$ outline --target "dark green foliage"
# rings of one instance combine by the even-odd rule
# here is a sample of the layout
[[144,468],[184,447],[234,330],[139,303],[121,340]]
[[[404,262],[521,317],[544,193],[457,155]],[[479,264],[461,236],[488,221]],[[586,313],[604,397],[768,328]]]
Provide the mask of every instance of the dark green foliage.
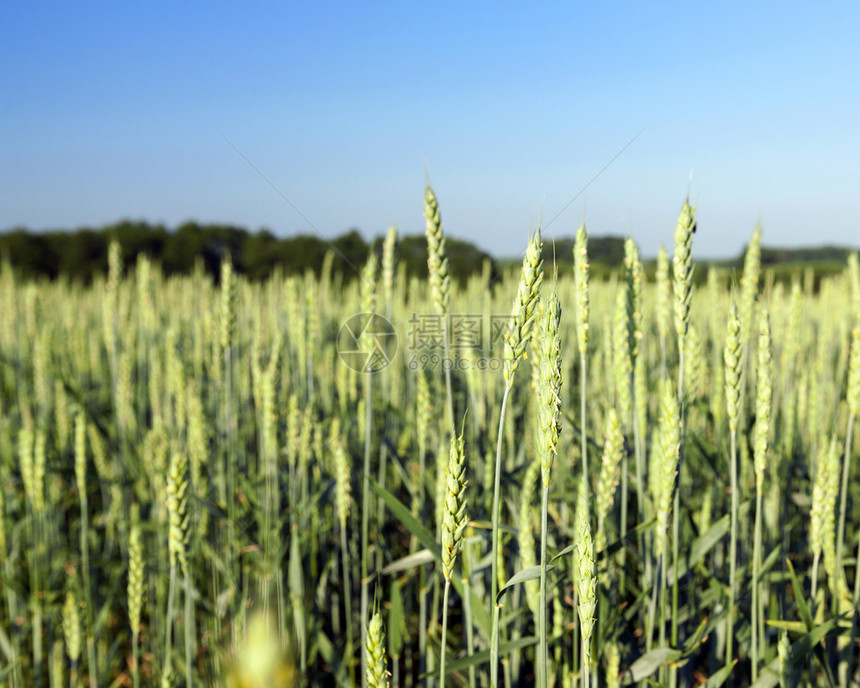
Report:
[[[333,252],[332,272],[342,275],[344,282],[351,281],[365,261],[371,245],[381,256],[383,239],[379,237],[368,244],[356,228],[328,241],[313,234],[279,238],[266,228],[252,233],[238,226],[185,222],[172,231],[162,225],[139,221],[123,220],[97,229],[83,227],[74,231],[54,230],[35,232],[22,228],[14,228],[0,235],[0,259],[7,260],[23,278],[63,278],[88,285],[96,274],[106,274],[108,244],[115,239],[121,244],[124,265],[133,266],[138,255],[143,254],[160,263],[165,276],[190,273],[200,260],[206,273],[217,280],[223,255],[231,253],[236,271],[255,281],[270,278],[277,269],[285,274],[304,274],[308,269],[318,276],[327,251]],[[809,268],[813,270],[813,283],[816,290],[821,278],[838,274],[843,268],[851,250],[835,247],[792,249],[762,248],[762,264],[775,282],[789,283],[794,279],[802,279]],[[522,256],[496,260],[470,242],[446,237],[450,273],[460,284],[480,270],[485,260],[490,262],[492,284],[498,281],[507,269],[518,270]],[[589,261],[593,280],[602,281],[623,268],[624,238],[609,237],[589,237]],[[397,246],[398,260],[409,277],[427,278],[427,247],[424,235],[402,237]],[[572,236],[543,242],[543,260],[551,270],[554,256],[560,275],[572,270]],[[739,275],[743,262],[743,251],[738,258],[726,261],[700,261],[693,276],[695,285],[704,284],[709,266],[720,268],[725,286]],[[645,278],[654,281],[654,261],[644,261]]]

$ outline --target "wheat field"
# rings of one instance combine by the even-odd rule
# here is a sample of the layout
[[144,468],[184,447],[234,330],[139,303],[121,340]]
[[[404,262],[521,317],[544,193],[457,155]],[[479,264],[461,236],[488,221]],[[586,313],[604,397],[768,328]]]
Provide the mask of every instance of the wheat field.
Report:
[[695,210],[685,203],[649,282],[633,239],[610,281],[589,280],[587,231],[577,232],[574,269],[556,272],[541,261],[541,233],[524,234],[524,255],[494,280],[488,265],[478,266],[464,284],[450,278],[439,201],[427,188],[428,274],[408,280],[398,263],[394,229],[364,265],[336,273],[331,254],[320,273],[249,282],[225,258],[217,281],[202,272],[167,279],[145,255],[124,264],[120,245],[112,244],[108,272],[91,284],[20,280],[8,263],[0,272],[0,678],[6,686],[404,686],[849,686],[859,682],[860,516],[854,425],[860,402],[860,268],[854,255],[841,275],[815,283],[810,272],[784,284],[760,266],[761,231],[753,232],[742,275],[710,268],[701,286],[695,286]]

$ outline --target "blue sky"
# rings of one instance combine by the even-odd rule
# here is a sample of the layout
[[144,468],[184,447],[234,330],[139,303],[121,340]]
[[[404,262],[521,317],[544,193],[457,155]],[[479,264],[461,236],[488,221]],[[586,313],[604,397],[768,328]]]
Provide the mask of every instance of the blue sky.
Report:
[[[176,225],[187,219],[266,227],[278,234],[317,233],[330,238],[356,226],[368,237],[382,234],[392,222],[408,235],[423,232],[422,201],[425,173],[437,191],[446,232],[502,256],[518,253],[541,216],[546,225],[638,132],[639,136],[545,231],[545,236],[572,234],[583,218],[591,234],[634,235],[646,257],[671,244],[675,219],[689,189],[700,219],[693,252],[705,258],[737,255],[760,220],[766,245],[860,244],[860,3],[826,2],[798,10],[786,3],[295,3],[154,2],[5,3],[0,11],[0,228],[24,225],[33,228],[93,226],[129,217]],[[279,194],[299,208],[312,227]]]

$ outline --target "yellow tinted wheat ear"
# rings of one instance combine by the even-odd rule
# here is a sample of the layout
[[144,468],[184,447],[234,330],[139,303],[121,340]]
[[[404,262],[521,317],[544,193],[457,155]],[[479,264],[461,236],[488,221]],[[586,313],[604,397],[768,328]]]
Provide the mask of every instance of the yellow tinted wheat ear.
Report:
[[350,509],[350,495],[351,491],[350,480],[351,467],[340,429],[340,423],[338,417],[333,417],[329,434],[334,456],[335,488],[335,510],[342,529],[346,527]]
[[703,343],[697,327],[692,323],[688,330],[685,358],[685,385],[688,390],[688,400],[695,400],[703,396],[707,371],[704,365]]
[[652,479],[652,492],[658,520],[657,533],[655,540],[655,555],[659,558],[662,554],[666,541],[672,498],[678,466],[680,438],[680,424],[678,402],[670,380],[664,380],[660,413],[659,441]]
[[377,300],[376,289],[378,266],[378,260],[375,252],[371,250],[364,268],[362,271],[360,287],[361,309],[363,313],[371,313],[375,312]]
[[575,314],[577,341],[579,350],[580,406],[580,450],[583,479],[588,482],[588,457],[586,424],[587,408],[586,404],[587,388],[587,362],[586,358],[589,330],[589,267],[587,251],[588,236],[584,226],[579,226],[574,243],[574,292]]
[[47,457],[47,435],[45,429],[37,428],[33,453],[34,506],[35,511],[44,511],[46,507],[45,494],[45,480]]
[[661,350],[661,369],[665,375],[667,348],[671,318],[671,285],[669,273],[669,259],[665,248],[661,246],[658,253],[656,272],[656,314],[657,328]]
[[86,420],[82,410],[79,410],[76,415],[75,422],[75,442],[74,463],[77,489],[79,494],[79,499],[85,504],[87,500],[86,479]]
[[397,231],[396,227],[392,225],[388,231],[383,245],[382,266],[382,277],[384,297],[387,309],[391,303],[392,305],[395,273],[395,252],[397,241]]
[[[54,643],[50,653],[51,658],[50,683],[51,686],[60,686],[65,685],[64,669],[65,667],[65,650],[63,640],[57,638]],[[74,679],[72,679],[72,685],[74,685]]]
[[426,185],[424,200],[424,213],[426,221],[426,235],[428,246],[428,261],[429,279],[433,301],[439,314],[445,317],[448,311],[450,280],[448,269],[448,260],[445,247],[445,239],[442,229],[442,223],[437,200],[434,191]]
[[740,313],[741,327],[741,345],[743,349],[750,340],[753,319],[754,305],[758,291],[758,287],[761,269],[761,245],[762,229],[758,225],[754,231],[746,250],[743,272],[741,279]]
[[5,491],[0,489],[0,558],[4,562],[8,561],[7,556],[7,530],[5,514]]
[[[442,222],[436,197],[430,186],[425,186],[424,213],[426,221],[426,236],[428,248],[428,266],[430,287],[435,309],[440,318],[440,330],[444,353],[444,360],[450,362],[451,358],[448,330],[450,287],[450,277],[448,271],[448,260],[445,248],[445,239],[442,229]],[[456,435],[453,394],[450,365],[443,365],[446,389],[447,415],[451,436]]]
[[[689,316],[692,294],[692,237],[696,227],[695,216],[695,210],[687,199],[683,206],[675,228],[675,254],[673,260],[673,280],[675,327],[678,338],[679,354],[683,356],[689,323]],[[683,390],[679,388],[678,393],[683,399]]]
[[847,398],[850,414],[855,417],[860,413],[860,314],[859,312],[852,329],[851,342],[851,349],[849,362],[848,383]]
[[76,586],[76,578],[72,572],[69,577],[62,616],[62,627],[67,653],[74,666],[79,661],[81,647],[81,625]]
[[40,498],[41,492],[41,486],[37,485],[34,457],[34,438],[32,429],[29,425],[25,424],[19,432],[18,441],[19,466],[26,495],[34,511],[39,511]]
[[643,270],[636,244],[632,238],[628,238],[624,243],[625,255],[624,259],[626,280],[626,300],[628,344],[631,358],[634,364],[639,352],[639,342],[642,337],[642,276]]
[[366,657],[366,682],[368,688],[388,688],[389,684],[386,658],[385,639],[385,633],[380,612],[376,609],[367,628],[365,649]]
[[[853,429],[854,423],[860,408],[860,312],[858,312],[851,335],[848,374],[847,402],[849,411],[848,426],[846,433],[841,492],[839,512],[840,512],[837,536],[837,566],[841,567],[845,534],[845,525],[848,507],[847,500],[851,467],[851,460]],[[860,568],[856,574],[857,584],[855,588],[858,597],[860,597]]]
[[574,283],[577,342],[580,355],[584,356],[587,350],[589,319],[589,267],[587,249],[588,235],[584,225],[579,227],[576,234],[573,252],[574,256]]
[[601,468],[595,492],[597,529],[595,537],[595,543],[597,551],[602,551],[606,545],[606,537],[604,523],[613,502],[620,475],[620,462],[623,457],[624,441],[622,430],[615,409],[610,407],[606,420],[606,433]]
[[611,640],[606,646],[604,657],[606,665],[606,684],[607,688],[620,688],[621,684],[620,663],[620,653],[617,642]]
[[[343,593],[346,621],[346,644],[349,651],[353,651],[352,630],[352,592],[350,580],[350,560],[347,533],[347,529],[350,506],[350,476],[352,467],[347,452],[345,440],[341,434],[340,421],[334,415],[329,431],[329,444],[332,448],[335,477],[335,506],[336,516],[339,524],[343,582]],[[322,456],[322,447],[317,449],[317,456]]]
[[[812,590],[814,595],[817,584],[817,572],[819,559],[823,553],[826,561],[831,558],[827,551],[833,549],[835,526],[835,509],[839,486],[838,466],[839,462],[839,451],[835,439],[827,443],[821,442],[816,464],[810,515],[810,545],[813,556]],[[832,557],[835,561],[835,552]]]
[[742,352],[740,334],[741,324],[737,307],[733,301],[730,308],[727,337],[724,352],[726,404],[730,430],[733,434],[737,432],[738,426],[739,408],[741,389],[741,358]]
[[754,465],[757,484],[760,488],[763,482],[768,448],[768,437],[770,424],[772,393],[772,362],[770,325],[767,313],[763,313],[759,339],[756,409],[756,424],[754,430]]
[[742,351],[740,337],[741,326],[737,308],[733,300],[730,308],[724,354],[725,389],[727,413],[730,432],[730,487],[731,491],[730,540],[730,574],[729,591],[730,599],[727,622],[726,665],[733,661],[734,619],[738,530],[739,489],[737,463],[737,435],[741,389],[741,362]]
[[232,263],[229,252],[224,258],[221,264],[221,298],[220,345],[223,350],[230,346],[235,339],[236,321],[236,286]]
[[132,634],[132,671],[134,688],[139,687],[139,645],[138,641],[143,605],[145,567],[144,563],[139,514],[139,507],[136,503],[131,506],[130,524],[128,542],[128,575],[127,594],[129,623]]
[[765,642],[763,627],[763,611],[760,607],[761,603],[759,575],[762,563],[762,554],[763,488],[768,447],[768,438],[770,423],[772,388],[771,347],[769,319],[765,311],[762,316],[758,345],[756,420],[753,437],[754,467],[756,479],[756,507],[754,533],[751,632],[751,676],[753,681],[757,680],[758,668],[758,653],[759,645]]

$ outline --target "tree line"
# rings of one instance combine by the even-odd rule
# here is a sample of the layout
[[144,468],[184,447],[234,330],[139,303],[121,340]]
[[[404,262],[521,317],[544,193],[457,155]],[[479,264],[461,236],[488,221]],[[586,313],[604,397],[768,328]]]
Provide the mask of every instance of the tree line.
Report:
[[[165,276],[191,273],[198,265],[214,279],[218,279],[221,261],[229,253],[237,272],[252,280],[264,280],[277,270],[285,274],[320,273],[326,254],[332,252],[332,273],[341,274],[344,281],[353,280],[372,248],[381,253],[382,236],[367,242],[357,229],[351,229],[330,240],[320,236],[302,235],[280,238],[265,228],[254,233],[235,225],[186,222],[173,229],[143,221],[125,220],[98,228],[36,232],[17,227],[0,235],[0,259],[9,263],[22,278],[64,279],[88,285],[97,274],[106,274],[108,246],[114,239],[120,244],[125,265],[132,265],[141,253],[159,264]],[[836,247],[798,249],[762,248],[762,265],[774,271],[776,279],[788,281],[799,272],[812,267],[816,278],[841,271],[850,250]],[[470,242],[446,237],[450,276],[461,282],[482,270],[487,260],[493,282],[504,272],[519,269],[523,257],[494,258]],[[606,279],[623,265],[624,237],[590,236],[588,247],[592,278]],[[399,264],[405,268],[407,277],[425,278],[427,274],[427,249],[424,235],[399,237],[397,250]],[[547,268],[555,262],[560,273],[572,267],[573,237],[558,237],[553,241],[544,240],[543,257]],[[700,263],[695,275],[697,283],[705,279],[708,264],[721,269],[729,279],[742,267],[745,248],[735,259]],[[646,275],[653,279],[653,261],[645,261]]]

